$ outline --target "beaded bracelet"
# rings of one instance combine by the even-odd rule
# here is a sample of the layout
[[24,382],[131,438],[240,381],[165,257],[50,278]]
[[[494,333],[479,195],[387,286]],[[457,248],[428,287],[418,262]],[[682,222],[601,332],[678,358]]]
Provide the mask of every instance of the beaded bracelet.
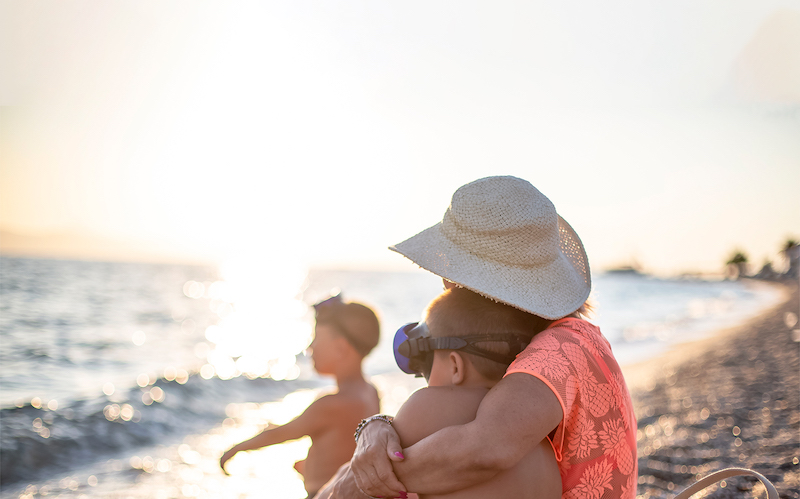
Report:
[[378,414],[362,420],[358,425],[355,432],[354,436],[356,443],[364,427],[371,422],[376,420],[384,422],[391,425],[394,417],[388,415]]

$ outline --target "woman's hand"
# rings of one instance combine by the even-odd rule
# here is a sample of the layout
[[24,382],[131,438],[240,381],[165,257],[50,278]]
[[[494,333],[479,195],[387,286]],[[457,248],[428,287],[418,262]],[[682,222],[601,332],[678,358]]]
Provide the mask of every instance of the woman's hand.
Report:
[[364,499],[368,498],[365,494],[361,492],[357,485],[353,474],[349,466],[345,469],[341,469],[337,475],[336,480],[332,482],[331,486],[324,488],[315,499],[352,499],[350,498]]
[[338,470],[336,474],[317,492],[313,499],[333,499],[337,497],[344,498],[361,496],[350,473],[350,478],[351,486],[348,490],[345,476],[349,474],[350,468],[350,462],[343,464]]
[[[334,494],[333,498],[340,499],[355,497],[359,497],[359,491],[368,496],[379,497],[400,497],[405,496],[406,487],[397,479],[392,467],[392,461],[400,461],[404,459],[400,442],[397,433],[390,425],[380,422],[374,422],[365,426],[360,434],[355,452],[351,460],[350,473],[342,477],[342,489],[356,495],[338,495]],[[354,493],[350,485],[353,480],[357,488]]]

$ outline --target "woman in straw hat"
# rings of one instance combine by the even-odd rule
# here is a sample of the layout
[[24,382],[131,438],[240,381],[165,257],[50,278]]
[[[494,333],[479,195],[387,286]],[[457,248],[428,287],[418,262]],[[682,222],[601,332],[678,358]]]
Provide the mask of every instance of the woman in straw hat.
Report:
[[356,451],[350,465],[342,468],[333,484],[320,497],[405,497],[407,490],[428,494],[447,493],[484,481],[515,465],[530,449],[546,439],[552,447],[561,473],[563,498],[635,498],[637,480],[636,423],[629,391],[608,343],[597,327],[582,318],[591,285],[589,265],[582,243],[567,222],[558,215],[551,201],[525,180],[508,176],[482,178],[458,188],[441,222],[391,248],[444,279],[446,287],[454,284],[552,321],[511,364],[502,380],[484,397],[474,422],[446,428],[403,450],[387,416],[379,415],[361,422]]

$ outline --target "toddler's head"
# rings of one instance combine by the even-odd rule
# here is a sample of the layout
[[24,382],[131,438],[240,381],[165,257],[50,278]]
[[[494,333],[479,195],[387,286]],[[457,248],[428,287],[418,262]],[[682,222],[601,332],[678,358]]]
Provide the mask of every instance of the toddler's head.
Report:
[[[529,342],[534,335],[547,327],[552,321],[534,315],[502,303],[496,302],[464,288],[455,287],[446,290],[429,304],[425,313],[427,326],[432,337],[460,337],[482,335],[494,336],[512,334],[524,336]],[[467,362],[471,363],[477,372],[487,380],[496,382],[502,378],[510,362],[503,363],[464,351],[460,352]],[[500,340],[474,342],[474,346],[487,352],[503,355],[515,355],[519,352],[511,352],[509,342]],[[437,350],[434,354],[434,365],[437,357],[448,355],[449,350]]]

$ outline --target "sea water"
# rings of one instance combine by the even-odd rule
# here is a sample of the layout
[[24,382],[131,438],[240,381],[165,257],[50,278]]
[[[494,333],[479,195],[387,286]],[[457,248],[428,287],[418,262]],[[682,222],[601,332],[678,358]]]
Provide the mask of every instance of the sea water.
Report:
[[[303,497],[302,483],[290,464],[304,457],[309,441],[297,442],[237,458],[229,463],[231,476],[224,476],[216,464],[222,449],[254,434],[266,421],[279,424],[293,418],[333,381],[316,375],[303,353],[311,339],[313,315],[310,305],[335,293],[374,307],[382,321],[382,341],[365,362],[365,370],[383,394],[383,411],[392,413],[421,381],[400,373],[394,363],[391,342],[394,331],[404,323],[417,321],[428,302],[443,290],[441,280],[424,271],[395,272],[273,269],[227,273],[213,267],[14,258],[2,257],[0,267],[0,497],[263,497],[265,485],[277,497]],[[661,279],[634,273],[594,274],[592,298],[596,310],[593,321],[601,327],[621,364],[638,362],[665,350],[670,344],[699,337],[721,327],[732,326],[778,302],[781,291],[764,284],[716,280]]]

